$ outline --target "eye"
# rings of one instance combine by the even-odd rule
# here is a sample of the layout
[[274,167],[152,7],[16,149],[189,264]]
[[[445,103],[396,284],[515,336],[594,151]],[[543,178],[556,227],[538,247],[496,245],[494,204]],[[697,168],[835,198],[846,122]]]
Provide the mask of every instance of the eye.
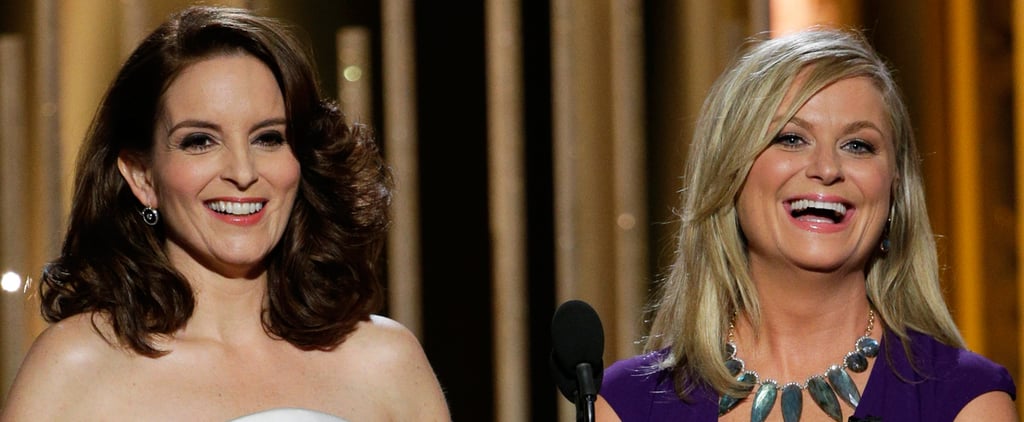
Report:
[[185,136],[178,145],[179,149],[191,152],[202,152],[214,146],[214,141],[212,137],[204,133],[194,133]]
[[775,137],[772,141],[772,145],[779,145],[785,148],[790,149],[794,149],[799,147],[807,143],[805,139],[799,135],[792,133],[782,133]]
[[284,135],[277,131],[270,131],[258,135],[252,144],[266,148],[278,148],[286,143]]
[[872,144],[868,142],[861,139],[853,139],[843,144],[842,148],[847,151],[860,155],[865,154],[871,154],[875,153],[876,149]]

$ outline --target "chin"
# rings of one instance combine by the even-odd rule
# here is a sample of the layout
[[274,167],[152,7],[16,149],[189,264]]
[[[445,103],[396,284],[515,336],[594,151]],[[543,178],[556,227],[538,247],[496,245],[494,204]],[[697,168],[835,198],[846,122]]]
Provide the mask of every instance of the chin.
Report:
[[251,254],[225,255],[215,257],[216,261],[220,262],[222,267],[242,271],[247,271],[253,269],[262,269],[267,255],[266,253],[262,253],[258,254],[255,253]]
[[851,262],[852,257],[848,256],[839,257],[834,254],[816,254],[812,255],[805,255],[797,257],[792,257],[791,260],[800,268],[817,273],[830,273],[839,271]]

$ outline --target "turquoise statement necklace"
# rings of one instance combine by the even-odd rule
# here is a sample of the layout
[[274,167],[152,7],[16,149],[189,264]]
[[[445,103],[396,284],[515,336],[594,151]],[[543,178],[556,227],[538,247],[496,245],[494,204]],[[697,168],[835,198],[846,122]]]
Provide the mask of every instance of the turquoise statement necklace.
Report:
[[803,404],[803,391],[807,391],[812,400],[835,421],[841,422],[842,416],[839,398],[853,408],[857,408],[860,398],[860,392],[847,371],[858,373],[864,372],[868,366],[868,359],[877,356],[879,348],[879,342],[870,336],[874,327],[875,315],[874,310],[869,310],[868,324],[863,336],[856,341],[854,349],[845,356],[841,365],[831,365],[824,373],[811,376],[802,383],[790,382],[780,386],[776,380],[769,378],[762,380],[756,371],[747,369],[743,360],[737,356],[737,347],[735,341],[735,312],[730,320],[725,365],[735,378],[747,387],[745,395],[738,397],[723,394],[719,401],[719,416],[729,413],[738,403],[747,398],[757,385],[757,390],[754,394],[751,415],[751,422],[762,422],[768,417],[781,393],[781,405],[784,422],[796,422],[800,420]]

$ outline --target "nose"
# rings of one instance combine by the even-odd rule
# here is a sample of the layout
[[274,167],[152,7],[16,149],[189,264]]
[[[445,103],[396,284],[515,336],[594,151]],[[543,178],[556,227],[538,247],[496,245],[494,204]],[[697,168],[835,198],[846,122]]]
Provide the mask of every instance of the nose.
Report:
[[236,185],[240,190],[244,190],[256,183],[259,179],[259,173],[256,167],[254,155],[248,146],[248,142],[244,142],[240,148],[230,148],[226,155],[224,168],[222,174],[222,179],[226,180]]
[[826,185],[830,185],[841,181],[843,177],[841,162],[838,152],[831,148],[823,147],[817,147],[811,154],[809,158],[809,162],[806,168],[806,173],[808,177],[819,180]]

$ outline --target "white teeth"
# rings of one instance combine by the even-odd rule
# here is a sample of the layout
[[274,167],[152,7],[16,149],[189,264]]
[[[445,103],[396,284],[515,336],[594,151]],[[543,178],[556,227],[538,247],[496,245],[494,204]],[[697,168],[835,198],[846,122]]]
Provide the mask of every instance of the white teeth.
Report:
[[846,211],[847,211],[846,206],[840,203],[817,201],[802,199],[791,202],[791,209],[793,212],[797,212],[805,210],[809,208],[823,209],[830,210],[841,216],[845,215]]
[[208,203],[209,208],[217,212],[235,215],[248,215],[253,214],[261,210],[264,204],[260,202],[246,202],[246,203],[222,201],[216,201]]

